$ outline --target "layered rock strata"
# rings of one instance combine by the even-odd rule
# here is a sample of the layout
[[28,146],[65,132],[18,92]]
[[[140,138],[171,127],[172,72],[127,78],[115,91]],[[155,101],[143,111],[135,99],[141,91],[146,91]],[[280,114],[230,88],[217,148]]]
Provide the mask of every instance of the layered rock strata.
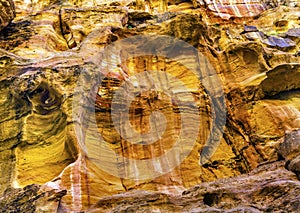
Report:
[[[216,5],[207,1],[92,1],[15,1],[16,19],[0,32],[0,91],[1,98],[0,123],[1,127],[0,166],[2,174],[0,181],[0,190],[3,194],[0,203],[1,210],[30,212],[36,211],[79,212],[121,212],[134,211],[195,212],[242,211],[257,212],[286,210],[295,213],[299,207],[297,194],[299,190],[299,157],[298,148],[300,123],[299,60],[299,7],[295,4],[279,5],[261,1],[247,1],[251,6],[240,1],[231,2],[221,1]],[[183,127],[190,131],[198,123],[200,128],[188,134],[198,133],[190,153],[183,159],[175,155],[172,162],[160,162],[155,159],[171,150],[179,137]],[[126,105],[126,98],[117,100],[112,98],[127,81],[128,87],[126,92],[135,95],[131,103]],[[148,167],[139,167],[133,172],[124,159],[149,160]],[[224,129],[214,127],[214,120],[226,107],[226,124]],[[159,41],[158,35],[179,39],[189,44],[189,48],[178,48],[179,43]],[[154,171],[164,171],[174,161],[177,167],[159,176],[145,179],[139,178]],[[111,108],[117,104],[119,110],[128,107],[128,123],[123,115],[115,118]],[[190,91],[191,96],[187,96],[181,88],[177,90],[177,79]],[[219,143],[206,144],[208,138],[216,138],[224,130]],[[89,132],[88,139],[83,140],[78,131],[84,127]],[[104,141],[113,152],[98,152]],[[172,99],[168,93],[173,87],[176,98],[182,93],[181,101]],[[107,51],[115,44],[122,44],[122,50]],[[196,75],[192,71],[198,62],[201,68]],[[142,136],[130,135],[129,126]],[[134,36],[148,36],[148,40],[139,39],[133,40]],[[146,53],[161,53],[140,55],[134,50],[142,50]],[[180,124],[185,114],[187,119],[184,126]],[[185,153],[188,147],[182,146],[180,153]],[[194,59],[195,50],[202,56]],[[97,133],[103,138],[95,140]],[[130,43],[119,43],[128,39]],[[127,172],[133,179],[126,178]],[[89,118],[95,118],[94,124]],[[120,174],[111,173],[110,169]]]

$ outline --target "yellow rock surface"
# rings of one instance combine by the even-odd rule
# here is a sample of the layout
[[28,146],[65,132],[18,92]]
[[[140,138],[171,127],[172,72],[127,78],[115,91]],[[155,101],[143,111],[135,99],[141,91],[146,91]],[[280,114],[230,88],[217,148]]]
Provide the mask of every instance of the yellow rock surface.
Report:
[[[165,203],[170,199],[174,202],[174,211],[183,211],[180,205],[188,206],[185,200],[179,202],[175,197],[196,192],[206,206],[216,205],[220,208],[230,208],[238,205],[234,200],[252,200],[249,185],[254,186],[256,177],[260,182],[259,187],[254,189],[253,194],[260,200],[266,177],[271,174],[268,180],[276,182],[287,178],[286,189],[299,187],[295,175],[283,168],[284,151],[279,152],[278,147],[287,140],[288,134],[300,129],[300,83],[299,36],[288,36],[288,30],[292,28],[299,29],[299,6],[281,5],[273,9],[258,10],[257,18],[227,13],[234,18],[225,21],[220,14],[216,16],[203,1],[84,1],[15,1],[16,19],[0,32],[0,167],[2,175],[0,179],[0,192],[5,192],[5,196],[13,196],[14,192],[10,187],[26,187],[16,191],[17,197],[28,191],[35,197],[41,194],[43,198],[37,208],[47,204],[59,212],[74,212],[103,210],[105,199],[116,200],[116,205],[107,201],[108,208],[123,208],[118,193],[129,193],[128,201],[141,189],[141,196],[153,196],[162,202],[150,211],[171,210]],[[226,188],[220,179],[232,177],[236,190],[241,190],[239,184],[247,185],[246,198]],[[296,173],[300,171],[296,152],[287,168]],[[0,209],[11,205],[19,201],[0,198]],[[171,150],[177,150],[166,158],[160,158]],[[226,116],[226,124],[223,129],[221,116]],[[196,189],[199,183],[208,192]],[[219,194],[218,189],[227,191],[227,195]],[[227,199],[233,203],[223,206]],[[264,163],[266,171],[259,170]],[[188,195],[186,199],[198,199]],[[40,187],[29,184],[39,184],[44,186]],[[264,1],[256,1],[261,5]],[[119,114],[112,110],[120,110]]]

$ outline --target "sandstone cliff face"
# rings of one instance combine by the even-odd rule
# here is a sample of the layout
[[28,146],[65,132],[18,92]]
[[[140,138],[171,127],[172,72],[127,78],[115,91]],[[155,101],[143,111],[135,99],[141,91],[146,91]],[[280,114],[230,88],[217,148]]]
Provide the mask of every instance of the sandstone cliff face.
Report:
[[[246,4],[223,1],[124,1],[19,1],[15,0],[15,12],[11,1],[1,1],[0,11],[7,11],[0,14],[0,26],[6,26],[0,33],[0,87],[1,103],[0,166],[2,174],[0,178],[0,190],[3,194],[0,200],[1,212],[39,212],[196,212],[247,212],[284,211],[295,212],[299,209],[299,181],[300,77],[299,41],[300,35],[300,10],[296,0],[282,3],[267,1],[250,1]],[[15,14],[15,19],[6,27]]]

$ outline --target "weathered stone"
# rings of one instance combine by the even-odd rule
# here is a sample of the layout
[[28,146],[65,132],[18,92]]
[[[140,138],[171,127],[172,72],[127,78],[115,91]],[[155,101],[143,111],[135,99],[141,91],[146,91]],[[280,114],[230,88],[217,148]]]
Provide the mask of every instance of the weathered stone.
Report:
[[287,167],[288,169],[296,174],[299,180],[300,180],[300,156],[298,155],[297,157],[289,162],[288,161]]
[[250,40],[254,40],[263,41],[265,36],[264,35],[262,32],[248,32],[244,34],[246,38]]
[[62,8],[60,12],[62,28],[62,33],[66,39],[69,46],[76,46],[72,43],[79,44],[94,30],[98,29],[102,27],[106,27],[108,26],[116,28],[122,28],[127,22],[128,17],[127,10],[121,7],[105,7],[101,7],[83,8]]
[[290,39],[286,38],[277,37],[273,36],[271,36],[269,37],[263,41],[263,42],[269,46],[274,47],[278,47],[284,49],[284,48],[288,48],[295,47],[296,45],[296,43]]
[[279,152],[285,159],[290,160],[291,160],[299,155],[300,155],[300,131],[298,130],[290,133],[286,133],[284,141],[281,144],[279,148]]
[[284,140],[280,145],[279,150],[279,154],[286,159],[287,162],[286,167],[291,171],[295,172],[300,180],[300,131],[298,130],[297,130],[286,134]]
[[298,89],[300,87],[300,83],[298,80],[300,76],[300,65],[298,64],[282,64],[267,72],[267,78],[261,83],[261,87],[264,93],[268,96],[272,96],[279,93],[280,92],[294,90]]
[[0,31],[10,23],[14,18],[16,14],[15,13],[15,8],[13,0],[1,0],[0,3]]
[[46,190],[42,188],[38,185],[29,185],[21,189],[8,188],[0,199],[0,211],[3,212],[56,212],[59,206],[59,202],[62,196],[66,194],[66,190]]
[[[154,211],[169,212],[256,212],[283,211],[296,212],[299,208],[299,182],[294,174],[299,175],[299,156],[289,149],[288,142],[282,143],[286,133],[300,129],[299,62],[299,44],[288,29],[295,28],[299,23],[297,8],[277,5],[276,1],[218,1],[214,3],[210,1],[159,1],[99,1],[76,0],[62,1],[16,1],[16,19],[0,33],[0,166],[2,173],[0,180],[0,191],[4,192],[7,188],[38,184],[42,185],[9,191],[0,199],[1,208],[11,208],[42,212],[125,212]],[[190,103],[195,102],[199,121],[190,118],[184,126],[191,130],[199,122],[201,129],[192,132],[198,136],[189,154],[181,163],[178,155],[171,158],[179,165],[170,171],[159,176],[145,180],[138,178],[153,171],[159,171],[170,165],[169,161],[158,161],[155,157],[162,155],[172,148],[179,135],[181,117],[177,99],[173,100],[164,92],[154,90],[158,85],[164,88],[174,84],[174,79],[166,77],[168,73],[192,90],[192,100],[184,96],[185,113],[190,114]],[[126,99],[113,99],[123,82],[133,85],[127,91],[136,95],[129,108],[130,124],[123,122],[123,116],[119,116],[121,121],[115,124],[111,110],[113,104],[125,109]],[[101,134],[102,139],[84,144],[77,128],[83,127],[89,120],[77,115],[78,109],[85,109],[95,117],[97,123],[88,130],[93,134]],[[154,134],[147,137],[131,137],[138,143],[132,144],[116,130],[121,127],[128,136],[132,126],[139,133],[161,132],[164,120],[156,111],[164,114],[168,124],[161,138]],[[222,103],[226,103],[226,125],[218,143],[205,144],[205,139],[222,131],[211,123],[214,116],[222,114],[225,107]],[[163,42],[156,36],[161,34],[178,38],[190,44],[195,50],[190,52],[168,40]],[[136,167],[133,173],[124,159],[150,160],[146,167]],[[147,54],[136,57],[126,58],[127,53],[141,50],[157,50],[158,55]],[[158,78],[137,81],[136,76],[145,73],[151,75],[158,71],[164,74]],[[110,46],[131,37],[132,41],[122,45],[123,49],[106,53]],[[128,179],[121,175],[113,175],[101,166],[124,173],[128,172],[134,179]],[[114,154],[98,151],[103,141],[113,150]],[[198,52],[205,57],[198,58],[201,67],[196,67],[194,53]],[[148,41],[133,39],[137,35],[148,35]],[[178,61],[163,56],[164,52],[170,52]],[[264,38],[271,38],[273,46],[263,43]],[[220,16],[213,16],[207,6],[215,11]],[[152,144],[145,145],[149,139],[158,139]],[[198,77],[189,71],[193,67],[197,71]],[[296,43],[280,36],[285,34]],[[276,20],[287,20],[283,26]],[[152,90],[146,91],[147,85],[153,85]],[[19,203],[18,198],[24,198],[26,203]],[[182,64],[180,60],[189,64],[189,69]],[[287,161],[285,170],[282,156]],[[122,156],[116,163],[115,156]],[[224,90],[225,99],[220,97]],[[188,147],[181,147],[183,153]],[[174,93],[182,93],[182,88]],[[268,10],[269,6],[278,8]]]
[[291,37],[295,37],[299,38],[300,36],[300,28],[292,28],[288,30],[286,34]]
[[[294,194],[300,191],[300,184],[295,175],[283,169],[282,164],[283,163],[266,165],[253,171],[250,176],[241,176],[238,178],[224,179],[211,183],[205,183],[194,187],[177,196],[156,192],[136,191],[103,198],[96,204],[89,209],[89,212],[153,212],[157,211],[166,212],[244,212],[257,212],[278,211],[283,210],[291,212],[296,212],[300,206],[299,196]],[[268,168],[268,172],[264,170]]]
[[244,28],[244,32],[254,32],[258,31],[257,27],[255,26],[251,26],[245,25]]

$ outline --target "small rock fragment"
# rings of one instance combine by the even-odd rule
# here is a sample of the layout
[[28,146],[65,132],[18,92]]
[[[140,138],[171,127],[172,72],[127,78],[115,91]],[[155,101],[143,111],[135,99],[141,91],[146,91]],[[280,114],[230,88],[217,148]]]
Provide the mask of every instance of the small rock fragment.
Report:
[[300,36],[300,28],[292,28],[288,30],[286,34],[287,35],[291,37],[295,37],[299,38]]
[[260,32],[249,32],[244,34],[247,39],[252,40],[263,40],[264,38],[264,33]]
[[[204,0],[209,10],[211,10],[215,15],[227,20],[232,17],[237,17],[242,18],[249,17],[253,17],[257,16],[267,9],[266,4],[261,1],[256,0],[244,1],[237,1],[217,0],[213,1],[209,0]],[[269,6],[272,7],[274,6]]]
[[290,39],[288,38],[283,38],[274,36],[270,36],[269,38],[263,40],[263,44],[264,43],[269,46],[273,47],[286,48],[290,48],[296,46],[296,43]]
[[256,26],[249,26],[245,25],[244,28],[244,32],[257,32],[258,30]]

